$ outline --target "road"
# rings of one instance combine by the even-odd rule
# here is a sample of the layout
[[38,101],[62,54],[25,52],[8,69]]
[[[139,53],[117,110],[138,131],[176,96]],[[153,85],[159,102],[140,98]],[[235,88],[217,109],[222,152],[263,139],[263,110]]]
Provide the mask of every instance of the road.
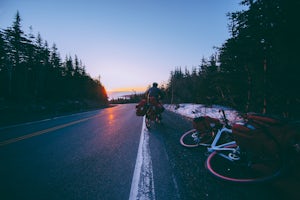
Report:
[[[111,108],[53,119],[31,124],[23,125],[1,130],[0,156],[1,160],[0,171],[0,189],[1,199],[124,199],[128,198],[131,185],[132,176],[135,164],[142,123],[142,119],[135,116],[132,106],[117,106]],[[25,138],[21,140],[13,138],[20,138],[25,135]],[[12,141],[8,144],[2,141]]]
[[82,113],[13,126],[0,128],[0,199],[92,199],[114,200],[133,199],[138,196],[142,199],[173,199],[226,199],[230,200],[241,199],[281,199],[287,195],[277,184],[250,185],[230,184],[216,179],[209,175],[204,166],[205,156],[205,149],[188,149],[180,146],[179,139],[182,133],[191,128],[191,121],[179,115],[166,111],[163,115],[163,124],[156,125],[149,131],[145,131],[143,124],[143,118],[135,116],[134,104],[126,104],[99,110]]

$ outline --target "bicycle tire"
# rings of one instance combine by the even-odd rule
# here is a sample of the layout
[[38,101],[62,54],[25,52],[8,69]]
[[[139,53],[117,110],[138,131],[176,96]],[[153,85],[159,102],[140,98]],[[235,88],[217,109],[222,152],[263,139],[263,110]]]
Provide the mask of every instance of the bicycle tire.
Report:
[[[180,144],[184,146],[185,147],[192,148],[200,146],[210,146],[210,143],[200,142],[200,139],[198,137],[198,133],[196,129],[191,129],[183,134],[180,139]],[[212,137],[206,138],[205,142],[210,142],[212,141]]]
[[145,120],[145,124],[147,129],[150,129],[151,127],[151,121],[146,115]]
[[149,129],[154,125],[157,124],[162,124],[162,123],[161,119],[156,116],[158,115],[153,116],[149,115],[147,115],[146,114],[145,119],[146,128]]
[[[224,157],[224,152],[220,151],[213,151],[208,157],[205,162],[205,166],[212,175],[222,180],[231,182],[244,183],[253,183],[270,181],[274,179],[280,175],[282,171],[283,166],[281,160],[276,160],[270,161],[263,163],[257,163],[249,165],[249,162],[244,162],[240,160],[238,161],[231,161]],[[229,145],[225,147],[235,147],[238,145]]]
[[196,134],[197,130],[196,129],[192,129],[188,131],[183,134],[180,139],[180,144],[186,147],[191,148],[199,146],[199,143],[195,141],[193,137],[192,138],[192,134]]

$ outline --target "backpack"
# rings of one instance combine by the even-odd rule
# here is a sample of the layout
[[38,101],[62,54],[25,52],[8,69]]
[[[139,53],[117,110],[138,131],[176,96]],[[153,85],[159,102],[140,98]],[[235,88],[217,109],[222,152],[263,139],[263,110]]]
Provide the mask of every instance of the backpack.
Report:
[[280,152],[284,152],[288,148],[288,144],[291,139],[297,135],[296,128],[292,124],[280,119],[264,115],[254,114],[248,114],[246,123],[237,123],[232,126],[232,131],[233,137],[239,147],[247,152],[249,152],[253,155],[264,156],[275,156],[280,154]]

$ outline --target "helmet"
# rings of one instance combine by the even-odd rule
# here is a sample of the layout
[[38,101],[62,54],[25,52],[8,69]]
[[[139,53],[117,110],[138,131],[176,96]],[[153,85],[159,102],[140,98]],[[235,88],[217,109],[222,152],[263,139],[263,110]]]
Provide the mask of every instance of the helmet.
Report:
[[153,87],[157,87],[158,85],[158,83],[154,82],[153,85]]

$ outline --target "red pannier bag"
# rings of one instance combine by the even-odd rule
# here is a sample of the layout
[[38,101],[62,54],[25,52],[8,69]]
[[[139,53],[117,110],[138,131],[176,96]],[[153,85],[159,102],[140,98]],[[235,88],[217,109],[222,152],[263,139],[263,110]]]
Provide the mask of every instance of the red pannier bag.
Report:
[[147,103],[146,99],[142,99],[136,106],[136,115],[139,116],[144,116],[146,114],[147,108]]
[[255,156],[256,155],[262,156],[263,155],[267,156],[271,156],[278,155],[282,151],[287,150],[289,143],[293,137],[297,136],[296,129],[293,125],[282,120],[268,116],[256,114],[247,114],[247,122],[234,124],[232,127],[232,133],[237,145],[239,145],[241,149],[251,153]]
[[193,128],[197,130],[200,133],[204,133],[209,132],[215,127],[220,127],[221,125],[220,121],[218,119],[207,116],[203,116],[195,118],[194,117],[193,124]]
[[162,113],[164,110],[165,109],[161,103],[157,101],[155,97],[149,97],[149,104],[155,106],[156,112],[157,113]]

